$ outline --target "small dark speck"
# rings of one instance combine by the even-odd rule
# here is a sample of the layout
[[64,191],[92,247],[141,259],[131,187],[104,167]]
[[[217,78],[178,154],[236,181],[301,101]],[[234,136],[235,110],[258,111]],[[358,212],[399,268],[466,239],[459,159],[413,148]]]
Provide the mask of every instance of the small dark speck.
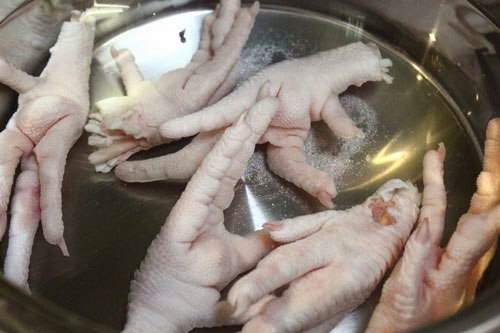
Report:
[[287,59],[287,56],[282,52],[274,52],[272,56],[271,64],[277,63],[283,61]]
[[186,41],[185,34],[186,30],[185,29],[179,32],[180,41],[183,43],[187,42]]

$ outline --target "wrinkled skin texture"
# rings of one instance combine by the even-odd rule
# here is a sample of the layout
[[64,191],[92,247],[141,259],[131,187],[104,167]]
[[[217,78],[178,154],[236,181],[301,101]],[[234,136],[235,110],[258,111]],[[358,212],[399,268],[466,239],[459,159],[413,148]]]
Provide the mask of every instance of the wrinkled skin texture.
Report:
[[[265,134],[259,143],[269,143],[267,149],[267,163],[274,173],[294,184],[319,200],[325,206],[332,207],[332,199],[336,194],[335,183],[330,175],[314,168],[307,163],[304,148],[304,141],[308,133],[312,121],[323,120],[339,138],[348,138],[363,134],[346,114],[337,96],[351,85],[359,86],[368,81],[382,81],[391,82],[392,78],[387,73],[392,61],[383,58],[375,45],[366,45],[360,42],[304,58],[286,61],[268,67],[251,78],[219,102],[196,113],[172,120],[162,125],[160,129],[163,137],[173,139],[191,136],[201,132],[210,132],[226,127],[236,120],[243,111],[255,103],[258,91],[265,82],[270,81],[272,95],[277,95],[280,101],[280,109]],[[167,170],[165,160],[159,160],[148,164],[138,163],[123,166],[115,173],[125,181],[146,181],[172,178],[172,173]],[[181,158],[183,153],[179,152],[171,158],[170,165],[179,164],[186,165],[193,162],[185,163]],[[194,142],[185,149],[194,150],[198,143]],[[198,151],[199,156],[204,155]]]
[[[7,211],[16,169],[22,157],[21,172],[14,188],[11,227],[9,235],[9,247],[5,265],[6,277],[22,285],[26,285],[27,272],[33,237],[41,217],[44,236],[49,243],[60,247],[63,254],[69,255],[63,236],[64,227],[62,218],[61,197],[61,189],[67,154],[82,132],[89,109],[89,89],[88,84],[93,47],[94,29],[93,19],[74,12],[72,20],[64,23],[56,43],[51,50],[51,57],[40,77],[33,77],[17,69],[5,61],[0,59],[0,81],[19,92],[18,109],[9,121],[5,130],[0,133],[0,150],[3,154],[0,158],[0,234],[4,233],[7,221]],[[24,267],[14,267],[20,264]]]
[[472,199],[469,212],[463,215],[458,222],[457,227],[445,248],[440,247],[445,220],[446,204],[446,193],[443,178],[444,146],[437,150],[428,152],[424,160],[424,183],[426,188],[418,226],[408,241],[402,258],[383,287],[382,296],[369,323],[367,332],[404,332],[453,314],[464,304],[468,282],[478,261],[497,239],[500,226],[500,178],[498,173],[500,169],[500,119],[491,120],[488,128],[483,171],[478,178],[478,188]]
[[256,268],[236,282],[229,292],[228,301],[236,316],[247,310],[249,306],[263,297],[283,287],[288,286],[281,296],[269,301],[261,313],[249,321],[243,328],[243,332],[275,333],[308,332],[328,332],[341,320],[343,316],[363,303],[377,286],[388,269],[393,265],[410,233],[417,218],[420,199],[418,191],[412,184],[396,179],[387,182],[362,204],[343,211],[327,211],[276,222],[271,222],[264,225],[273,240],[286,245],[280,246],[259,262]]
[[[97,171],[108,172],[115,166],[126,160],[135,153],[169,141],[159,135],[158,128],[161,124],[171,119],[192,113],[219,99],[233,87],[236,80],[233,69],[252,29],[258,10],[258,2],[249,8],[240,8],[240,0],[222,0],[215,12],[204,19],[202,36],[199,49],[187,66],[164,74],[156,81],[144,80],[141,72],[135,63],[133,56],[128,50],[110,50],[121,73],[127,96],[107,98],[96,103],[98,111],[92,114],[85,130],[93,134],[89,137],[89,144],[99,149],[88,157],[90,162],[95,165]],[[216,139],[212,139],[210,147],[212,147]]]
[[[472,198],[468,212],[472,214],[482,213],[491,209],[500,203],[500,118],[495,118],[489,122],[487,129],[487,138],[485,144],[485,156],[483,168],[483,172],[479,176],[477,180],[477,190]],[[496,251],[497,245],[497,240],[496,240],[489,249],[481,258],[469,276],[466,287],[465,303],[469,304],[474,300],[476,288],[484,272],[488,266]]]
[[[157,237],[152,243],[142,264],[131,285],[127,319],[124,331],[128,333],[137,332],[187,332],[196,327],[207,327],[243,321],[260,310],[259,305],[238,319],[224,318],[223,313],[217,306],[221,290],[238,275],[254,266],[274,245],[265,232],[256,232],[244,237],[230,233],[225,229],[223,212],[230,204],[234,195],[234,186],[243,174],[247,163],[253,152],[256,143],[267,127],[278,107],[277,99],[270,97],[264,97],[237,123],[228,129],[204,160],[174,207]],[[260,303],[265,304],[267,300],[263,299]]]

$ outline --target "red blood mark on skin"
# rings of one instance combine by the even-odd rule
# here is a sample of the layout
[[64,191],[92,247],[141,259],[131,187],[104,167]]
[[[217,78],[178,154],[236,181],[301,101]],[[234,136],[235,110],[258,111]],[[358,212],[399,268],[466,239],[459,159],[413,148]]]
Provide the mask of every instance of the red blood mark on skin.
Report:
[[369,206],[372,211],[372,216],[375,221],[380,224],[385,225],[391,225],[396,223],[395,218],[388,213],[387,209],[394,206],[394,201],[385,202],[382,198],[378,197],[372,200]]

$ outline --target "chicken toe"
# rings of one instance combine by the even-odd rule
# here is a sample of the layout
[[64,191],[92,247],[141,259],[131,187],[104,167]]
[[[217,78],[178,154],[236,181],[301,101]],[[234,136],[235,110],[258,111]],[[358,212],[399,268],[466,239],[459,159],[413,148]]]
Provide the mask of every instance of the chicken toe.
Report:
[[0,157],[0,240],[3,236],[7,226],[7,214],[12,187],[17,166],[22,156],[29,153],[33,149],[33,144],[30,139],[21,132],[11,120],[4,131],[0,132],[0,149],[3,153]]
[[69,255],[63,236],[62,203],[61,190],[67,154],[81,134],[84,121],[81,117],[73,116],[69,116],[61,120],[50,129],[34,149],[34,153],[39,165],[41,192],[41,202],[40,200],[42,219],[42,223],[45,239],[51,244],[59,246],[62,252],[65,256]]
[[9,231],[9,242],[5,259],[4,268],[4,275],[6,279],[29,291],[28,281],[29,265],[34,238],[39,225],[41,216],[40,207],[40,188],[37,163],[33,155],[23,158],[21,165],[21,172],[16,181],[12,203],[12,214]]
[[195,172],[202,162],[205,157],[220,137],[222,132],[214,132],[202,133],[195,137],[190,144],[175,153],[169,154],[155,158],[135,161],[129,161],[119,164],[115,170],[115,175],[120,179],[127,182],[147,182],[159,180],[182,181],[187,181]]
[[[469,211],[471,213],[480,213],[492,208],[500,203],[500,118],[494,118],[488,123],[486,136],[485,149],[485,153],[483,165],[483,170],[477,178],[477,189],[471,200]],[[484,272],[488,266],[496,251],[497,245],[497,240],[478,262],[468,280],[466,289],[465,302],[470,303],[474,300],[476,288]]]
[[[338,284],[346,283],[349,277],[345,276],[336,269],[332,267],[326,267],[309,272],[291,284],[280,297],[274,299],[267,304],[263,312],[249,321],[241,332],[245,333],[260,332],[265,333],[298,332],[308,331],[314,328],[315,323],[322,322],[324,318],[329,318],[336,317],[337,323],[347,311],[345,309],[339,313],[335,313],[335,308],[343,308],[346,304],[334,304],[337,302],[342,302],[342,299],[351,296],[347,295],[348,291],[338,288]],[[329,297],[322,297],[325,290],[330,290]]]
[[291,182],[311,195],[315,197],[326,207],[333,208],[332,200],[337,194],[335,183],[330,175],[313,167],[306,162],[306,158],[303,146],[299,147],[280,147],[270,144],[267,148],[267,163],[270,169],[277,175]]
[[121,77],[127,93],[132,93],[139,85],[144,79],[142,74],[140,70],[135,62],[135,58],[129,50],[123,49],[119,50],[113,47],[112,46],[111,51],[112,57],[117,65],[119,69]]
[[328,126],[337,137],[342,138],[350,138],[363,135],[363,132],[356,126],[352,120],[347,114],[339,100],[338,96],[332,95],[328,99],[325,103],[321,112],[321,118]]

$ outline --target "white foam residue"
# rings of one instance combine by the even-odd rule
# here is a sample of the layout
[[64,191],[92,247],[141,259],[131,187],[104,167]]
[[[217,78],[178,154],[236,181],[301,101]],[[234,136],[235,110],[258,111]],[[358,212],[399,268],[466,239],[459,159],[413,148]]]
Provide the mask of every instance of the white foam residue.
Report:
[[[299,38],[292,34],[285,33],[281,31],[274,31],[271,29],[269,31],[258,33],[247,43],[247,47],[243,51],[239,65],[240,79],[245,80],[267,66],[271,64],[285,60],[303,56],[306,51],[312,52],[316,49],[309,40]],[[262,42],[267,40],[271,42]],[[254,41],[260,41],[255,43]]]
[[242,58],[238,64],[239,70],[240,78],[244,79],[248,78],[252,76],[262,69],[269,65],[273,63],[273,59],[276,55],[280,55],[286,59],[293,57],[293,53],[288,49],[284,46],[276,45],[268,45],[270,44],[263,45],[261,44],[251,48],[247,48],[243,51]]
[[348,95],[341,96],[340,100],[346,111],[351,117],[358,127],[363,130],[364,136],[350,139],[337,139],[330,133],[324,133],[313,128],[306,140],[305,145],[309,163],[319,169],[329,173],[334,179],[338,187],[341,187],[344,174],[349,169],[356,169],[353,158],[354,155],[362,151],[371,142],[377,131],[377,121],[376,112],[367,103],[357,96],[348,94]]

